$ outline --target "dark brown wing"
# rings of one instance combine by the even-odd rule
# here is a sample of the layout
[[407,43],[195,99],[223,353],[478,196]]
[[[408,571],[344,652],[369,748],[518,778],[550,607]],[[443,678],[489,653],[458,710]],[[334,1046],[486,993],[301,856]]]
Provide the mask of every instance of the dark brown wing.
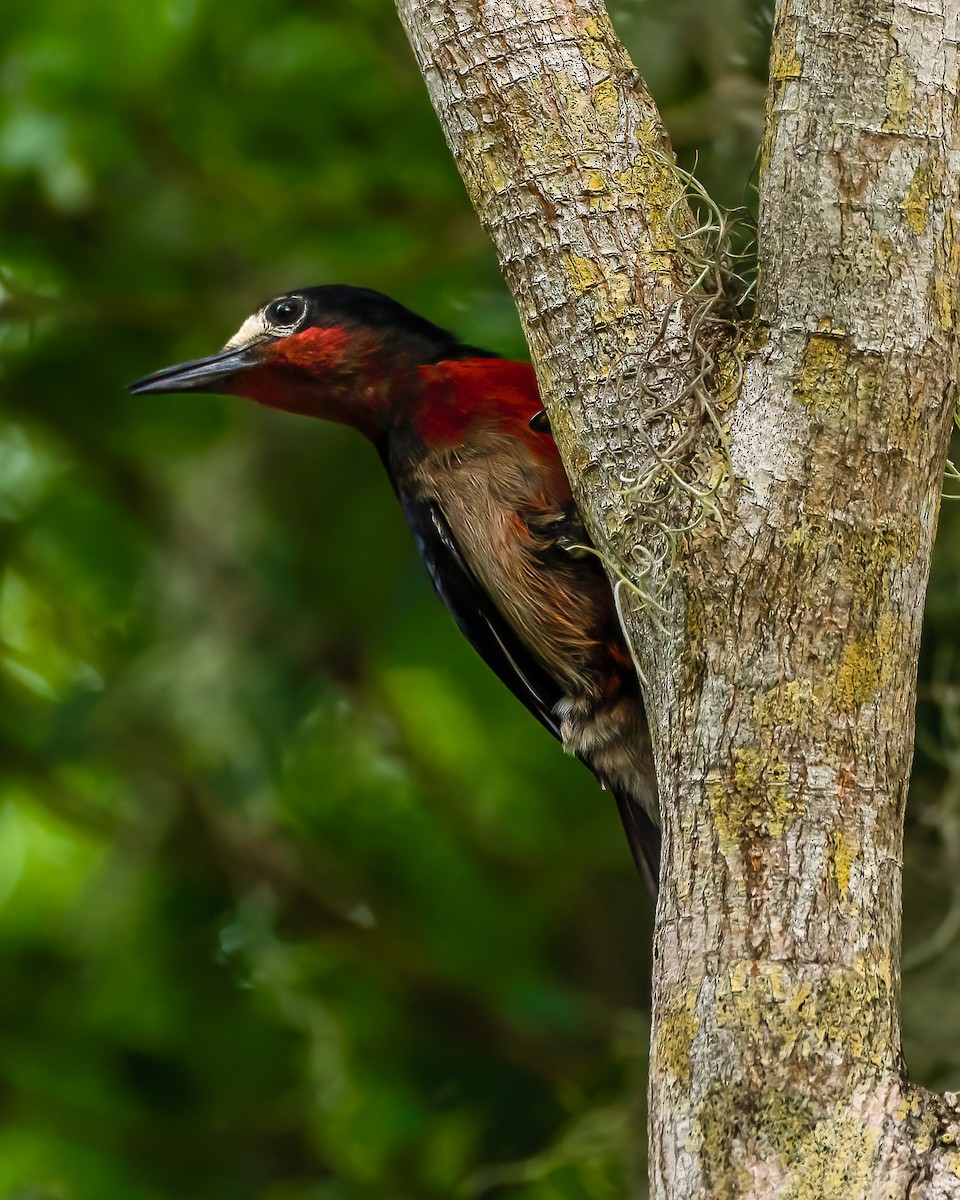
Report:
[[[560,726],[555,707],[564,693],[550,674],[534,658],[487,593],[467,563],[439,506],[432,500],[417,499],[397,489],[401,504],[433,583],[464,636],[506,686],[557,739],[561,740]],[[659,830],[635,798],[620,789],[611,787],[637,869],[654,899],[657,895],[661,839]],[[599,776],[602,786],[609,787],[608,782]]]

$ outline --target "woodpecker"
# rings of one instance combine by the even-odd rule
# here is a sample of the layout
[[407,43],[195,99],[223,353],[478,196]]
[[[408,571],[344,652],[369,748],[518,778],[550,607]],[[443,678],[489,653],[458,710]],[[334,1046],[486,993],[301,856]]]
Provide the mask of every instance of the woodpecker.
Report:
[[469,345],[378,292],[344,285],[326,285],[285,293],[250,315],[218,354],[161,370],[129,386],[132,393],[213,392],[244,396],[269,407],[350,425],[372,442],[384,464],[432,581],[463,634],[515,696],[615,797],[638,870],[655,896],[659,869],[659,810],[651,744],[636,673],[618,622],[612,592],[576,508],[530,366]]

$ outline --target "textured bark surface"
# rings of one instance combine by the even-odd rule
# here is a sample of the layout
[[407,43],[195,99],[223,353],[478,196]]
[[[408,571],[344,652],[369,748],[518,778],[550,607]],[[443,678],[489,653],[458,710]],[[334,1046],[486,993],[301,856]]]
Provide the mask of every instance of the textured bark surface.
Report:
[[[658,114],[597,0],[397,0],[469,194],[494,242],[521,313],[551,418],[586,519],[612,569],[642,671],[657,750],[666,850],[657,920],[650,1130],[653,1195],[660,1197],[960,1197],[960,1117],[949,1101],[910,1086],[900,1063],[898,1004],[901,820],[911,761],[915,679],[923,604],[953,410],[958,346],[958,0],[781,0],[777,10],[761,178],[759,313],[749,339],[710,375],[727,434],[722,453],[709,424],[690,423],[700,304],[679,298],[694,279],[692,223]],[[672,463],[688,487],[666,491],[658,454],[673,438],[683,457]],[[654,519],[679,526],[693,514],[697,529],[665,541]],[[698,479],[708,501],[691,500],[689,485]]]

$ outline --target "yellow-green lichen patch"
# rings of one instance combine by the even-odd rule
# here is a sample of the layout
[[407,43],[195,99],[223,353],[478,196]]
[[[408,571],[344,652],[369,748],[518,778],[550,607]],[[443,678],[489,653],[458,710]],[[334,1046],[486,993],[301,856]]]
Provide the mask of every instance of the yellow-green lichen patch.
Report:
[[702,596],[698,591],[691,591],[687,598],[685,613],[685,624],[686,636],[684,646],[684,666],[689,673],[687,677],[692,685],[703,671],[709,643],[723,637],[724,629],[723,619],[726,614],[720,611],[717,605],[705,606]]
[[892,241],[888,238],[882,235],[876,235],[874,241],[875,253],[885,271],[888,269],[894,253],[894,247]]
[[706,793],[721,851],[728,859],[742,845],[762,839],[780,839],[805,809],[789,785],[786,765],[777,750],[764,750],[757,747],[742,747],[733,752],[729,771],[723,773],[715,772],[708,777]]
[[[925,1106],[920,1094],[908,1084],[894,1110],[894,1116],[898,1124],[902,1124],[910,1117],[923,1117],[926,1111]],[[937,1121],[934,1117],[934,1127]]]
[[797,23],[792,3],[788,0],[779,7],[779,21],[773,38],[770,68],[770,78],[773,83],[781,83],[801,76],[803,63],[797,48]]
[[856,856],[856,847],[849,842],[840,829],[833,830],[831,841],[833,870],[839,894],[843,898],[849,890],[852,864]]
[[898,650],[903,638],[902,622],[894,614],[883,614],[878,620],[875,630],[863,638],[848,644],[843,650],[833,687],[834,705],[838,712],[851,715],[879,693],[899,663]]
[[563,266],[569,277],[577,295],[582,295],[600,283],[602,278],[599,268],[593,260],[574,253],[570,253],[563,256]]
[[[798,51],[796,42],[797,24],[791,3],[787,2],[779,6],[780,21],[772,39],[772,53],[770,65],[770,83],[774,98],[778,101],[784,89],[803,75],[803,59]],[[768,113],[765,131],[760,147],[759,168],[760,180],[764,178],[772,159],[785,106],[781,102],[768,103]],[[792,158],[792,149],[786,152]]]
[[584,192],[592,197],[606,194],[608,191],[607,183],[604,174],[599,170],[594,169],[586,172],[583,177],[582,186]]
[[754,1127],[763,1145],[764,1157],[768,1157],[770,1151],[785,1166],[801,1144],[811,1136],[816,1126],[816,1119],[805,1099],[800,1095],[786,1087],[772,1087],[762,1092],[758,1099]]
[[563,256],[562,262],[576,295],[581,296],[596,290],[597,323],[606,323],[624,316],[634,296],[634,287],[631,278],[626,273],[613,271],[605,275],[598,263],[584,256],[571,252]]
[[[928,1154],[935,1145],[950,1145],[949,1139],[945,1142],[941,1122],[942,1114],[933,1097],[918,1090],[915,1086],[907,1083],[892,1113],[898,1125],[908,1127],[911,1150],[920,1155]],[[943,1156],[947,1169],[959,1175],[960,1155],[954,1153]],[[951,1158],[956,1160],[956,1165],[951,1165]]]
[[[566,166],[573,152],[585,147],[572,145],[569,128],[557,118],[555,110],[557,106],[580,127],[579,132],[583,134],[584,115],[590,108],[579,82],[570,77],[557,74],[552,77],[548,86],[540,79],[528,79],[503,89],[503,109],[510,114],[510,131],[519,147],[524,165],[537,179],[542,191],[549,192],[550,172],[560,164]],[[572,110],[582,114],[577,118],[571,117]]]
[[568,76],[555,77],[556,88],[554,99],[562,114],[565,133],[569,140],[566,156],[576,155],[580,162],[594,166],[608,144],[619,137],[620,99],[616,86],[611,79],[603,80],[588,92],[580,81]]
[[813,1110],[809,1101],[789,1086],[769,1087],[759,1092],[748,1084],[737,1086],[711,1085],[698,1113],[699,1156],[705,1182],[709,1185],[711,1195],[729,1200],[752,1194],[758,1176],[777,1180],[777,1200],[845,1200],[866,1194],[875,1174],[877,1156],[880,1150],[880,1131],[857,1115],[845,1112],[835,1116],[823,1116]]
[[696,1124],[700,1139],[699,1154],[702,1172],[711,1197],[715,1200],[735,1200],[747,1194],[751,1182],[749,1174],[736,1160],[740,1128],[743,1117],[741,1107],[745,1091],[738,1086],[716,1083],[709,1087],[698,1111]]
[[[829,570],[843,589],[857,599],[860,613],[870,611],[867,607],[883,602],[889,591],[890,572],[895,563],[907,561],[918,552],[923,528],[918,517],[911,514],[897,515],[872,528],[843,524],[812,514],[804,514],[788,534],[784,546],[808,562],[799,565],[806,571]],[[885,641],[896,631],[886,630]]]
[[504,170],[501,158],[494,152],[484,152],[479,161],[482,172],[491,190],[496,193],[500,193],[506,190],[510,181]]
[[883,127],[885,132],[903,132],[907,130],[914,105],[914,96],[916,85],[916,78],[906,59],[898,55],[891,58],[886,78],[886,100],[887,116]]
[[743,1045],[745,1054],[758,1054],[781,1065],[786,1080],[791,1070],[790,1062],[819,1061],[828,1049],[848,1062],[865,1060],[876,1066],[888,1065],[896,1054],[892,1018],[891,971],[889,955],[878,959],[862,955],[849,967],[831,969],[791,969],[780,963],[750,960],[734,964],[716,994],[715,1017],[718,1027],[728,1030]]
[[658,1069],[664,1071],[672,1078],[686,1085],[690,1080],[690,1051],[699,1026],[699,1020],[695,1012],[696,997],[691,992],[681,1006],[666,1010],[660,1017],[657,1023],[653,1056]]
[[825,416],[840,417],[846,412],[848,357],[847,338],[824,334],[814,334],[809,337],[801,363],[794,391],[796,400],[809,409]]
[[621,127],[620,98],[617,87],[613,80],[609,78],[592,87],[591,95],[597,124],[601,133],[611,140],[617,136]]
[[587,18],[583,23],[582,28],[586,36],[582,44],[584,58],[593,66],[601,70],[609,70],[612,62],[610,52],[610,38],[614,36],[612,29],[607,23],[602,24],[595,18]]
[[929,218],[931,205],[935,194],[935,183],[932,169],[929,161],[923,161],[917,167],[901,204],[901,208],[910,226],[918,236],[925,231]]
[[957,308],[957,283],[955,278],[938,273],[934,280],[935,301],[941,329],[949,332],[955,327]]
[[626,315],[628,308],[634,297],[634,285],[629,275],[622,272],[615,272],[605,279],[605,285],[611,305],[611,312],[604,315],[608,321],[612,315],[615,318],[620,318]]
[[823,420],[836,420],[868,411],[876,397],[882,370],[882,358],[879,354],[859,352],[852,348],[845,334],[818,332],[809,335],[794,386],[794,399]]
[[847,644],[843,651],[834,686],[834,701],[838,711],[852,715],[869,699],[878,692],[880,680],[880,665],[876,650],[876,644],[873,637]]
[[465,136],[459,163],[465,186],[472,202],[482,213],[486,207],[492,194],[499,194],[508,189],[512,181],[507,172],[506,160],[497,148],[487,131],[482,130]]
[[798,54],[794,46],[780,46],[775,40],[770,67],[770,77],[773,82],[781,83],[793,79],[797,79],[802,76],[803,60]]
[[956,328],[958,308],[960,304],[960,242],[955,218],[951,210],[947,209],[944,214],[944,236],[937,239],[935,247],[937,270],[934,280],[934,291],[940,326],[946,331]]
[[[624,205],[628,205],[631,200],[645,211],[651,250],[657,254],[674,253],[678,250],[676,221],[683,216],[679,203],[684,191],[684,182],[671,160],[657,152],[636,154],[630,167],[614,174],[614,181]],[[651,127],[641,131],[639,138],[641,144],[656,144],[656,133]],[[679,230],[685,233],[692,232],[692,223],[689,228]]]
[[810,731],[815,733],[824,729],[822,693],[808,680],[794,680],[784,683],[780,683],[754,698],[753,704],[755,721],[762,734],[775,735],[786,728],[802,735]]
[[787,1160],[790,1171],[786,1187],[778,1193],[778,1200],[845,1200],[867,1194],[874,1179],[880,1140],[879,1130],[852,1114],[842,1115],[817,1122],[806,1136],[798,1140]]
[[503,157],[495,147],[485,146],[476,149],[474,158],[478,182],[482,182],[489,190],[496,194],[504,192],[508,187],[511,181],[506,172]]

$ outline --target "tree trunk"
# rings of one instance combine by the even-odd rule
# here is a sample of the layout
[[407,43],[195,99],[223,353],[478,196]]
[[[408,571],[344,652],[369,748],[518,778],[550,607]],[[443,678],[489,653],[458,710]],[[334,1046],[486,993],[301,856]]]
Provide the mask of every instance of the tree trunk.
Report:
[[749,330],[718,321],[708,234],[698,233],[658,113],[597,0],[397,0],[455,158],[518,304],[553,427],[586,519],[611,573],[640,669],[656,747],[666,845],[656,928],[650,1120],[652,1194],[658,1198],[960,1197],[960,1123],[954,1100],[913,1088],[902,1073],[898,1011],[902,814],[913,749],[914,691],[923,605],[953,411],[958,347],[958,0],[778,0],[761,166],[758,309]]

